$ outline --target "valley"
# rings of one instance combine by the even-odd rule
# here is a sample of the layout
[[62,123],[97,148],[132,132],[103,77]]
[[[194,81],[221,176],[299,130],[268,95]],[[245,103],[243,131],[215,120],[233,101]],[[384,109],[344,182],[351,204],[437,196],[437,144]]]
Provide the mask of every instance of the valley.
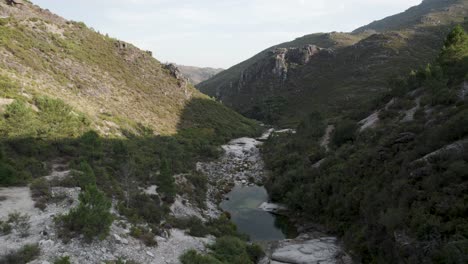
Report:
[[[68,264],[72,263],[137,264],[300,264],[407,263],[466,264],[468,260],[468,6],[468,0],[425,0],[401,13],[376,21],[350,32],[313,33],[273,46],[228,69],[200,68],[160,62],[149,51],[102,33],[83,23],[65,19],[29,1],[0,0],[0,264]],[[187,35],[169,34],[168,39],[196,35],[191,32]],[[193,18],[191,9],[180,16]],[[133,19],[137,16],[119,16],[118,19]],[[196,26],[185,22],[184,29]]]

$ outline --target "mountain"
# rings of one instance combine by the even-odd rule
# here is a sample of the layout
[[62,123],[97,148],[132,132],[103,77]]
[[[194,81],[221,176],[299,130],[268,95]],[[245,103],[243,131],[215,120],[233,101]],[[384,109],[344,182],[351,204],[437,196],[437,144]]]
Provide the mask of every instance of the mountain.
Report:
[[352,107],[358,116],[363,114],[371,104],[369,99],[384,91],[389,78],[426,64],[436,57],[446,35],[455,23],[462,22],[467,15],[468,0],[425,0],[418,6],[409,9],[401,14],[378,21],[350,33],[341,33],[337,32],[312,34],[268,48],[251,58],[220,73],[196,86],[203,92],[214,97],[244,114],[270,123],[293,124],[312,110],[325,110],[331,112],[338,112],[345,107],[349,112]]
[[223,71],[224,69],[219,68],[201,67],[187,66],[181,65],[177,65],[177,66],[185,77],[189,80],[191,84],[196,85],[204,81],[209,79],[219,73]]

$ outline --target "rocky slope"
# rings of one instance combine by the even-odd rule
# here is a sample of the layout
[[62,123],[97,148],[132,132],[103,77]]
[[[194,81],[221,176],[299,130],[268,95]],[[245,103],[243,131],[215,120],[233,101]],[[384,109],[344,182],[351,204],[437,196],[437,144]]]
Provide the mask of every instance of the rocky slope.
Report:
[[466,15],[468,4],[467,0],[426,0],[418,6],[410,9],[401,14],[374,23],[350,33],[324,33],[308,35],[270,48],[196,86],[203,92],[215,97],[227,105],[250,116],[271,122],[294,123],[301,116],[311,110],[339,111],[344,108],[348,110],[358,103],[362,108],[355,111],[362,111],[372,96],[384,90],[388,78],[396,74],[405,73],[432,60],[442,46],[444,38],[453,23],[461,22]]
[[204,81],[209,79],[219,73],[223,71],[224,69],[219,68],[201,67],[187,66],[181,65],[177,65],[177,66],[185,77],[188,78],[191,84],[196,85]]

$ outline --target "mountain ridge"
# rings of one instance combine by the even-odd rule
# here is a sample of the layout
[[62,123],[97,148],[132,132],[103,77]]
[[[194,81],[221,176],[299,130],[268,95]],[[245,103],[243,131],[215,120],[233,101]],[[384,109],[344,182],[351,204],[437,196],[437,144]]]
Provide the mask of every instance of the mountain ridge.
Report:
[[[434,1],[424,1],[420,6],[408,9],[406,13],[421,9],[425,11],[424,16],[433,15],[440,18],[441,23],[433,24],[430,20],[422,19],[423,15],[419,14],[417,26],[412,26],[400,31],[373,32],[372,30],[362,30],[352,33],[322,33],[307,35],[292,41],[280,44],[268,49],[196,86],[200,90],[248,116],[266,121],[285,125],[294,124],[297,116],[303,116],[307,111],[321,109],[333,109],[338,112],[341,105],[352,104],[358,101],[363,102],[381,92],[384,88],[386,80],[393,75],[402,73],[423,65],[435,57],[442,46],[444,37],[449,31],[453,23],[463,21],[468,3],[464,0],[450,1],[440,0],[436,2],[445,7],[440,12],[426,7],[432,5]],[[325,52],[320,53],[307,63],[299,64],[294,61],[289,62],[274,52],[282,48],[302,49],[308,45],[314,45],[324,50],[334,51],[328,57]],[[288,78],[283,80],[275,68],[284,64],[284,69],[288,71]],[[364,104],[370,105],[371,101]]]

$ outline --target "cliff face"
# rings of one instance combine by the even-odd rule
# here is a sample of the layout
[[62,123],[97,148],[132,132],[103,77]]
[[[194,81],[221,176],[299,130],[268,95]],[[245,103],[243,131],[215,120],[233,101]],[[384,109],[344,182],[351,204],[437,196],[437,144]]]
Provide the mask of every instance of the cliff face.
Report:
[[[454,23],[462,22],[467,13],[468,1],[424,1],[421,5],[410,9],[401,14],[376,22],[350,33],[313,34],[270,48],[198,85],[200,90],[245,114],[271,122],[287,123],[303,113],[316,109],[338,110],[345,105],[365,105],[369,98],[383,90],[388,78],[394,75],[405,73],[411,69],[425,64],[434,58],[443,44],[443,39]],[[282,101],[272,106],[270,101]]]

